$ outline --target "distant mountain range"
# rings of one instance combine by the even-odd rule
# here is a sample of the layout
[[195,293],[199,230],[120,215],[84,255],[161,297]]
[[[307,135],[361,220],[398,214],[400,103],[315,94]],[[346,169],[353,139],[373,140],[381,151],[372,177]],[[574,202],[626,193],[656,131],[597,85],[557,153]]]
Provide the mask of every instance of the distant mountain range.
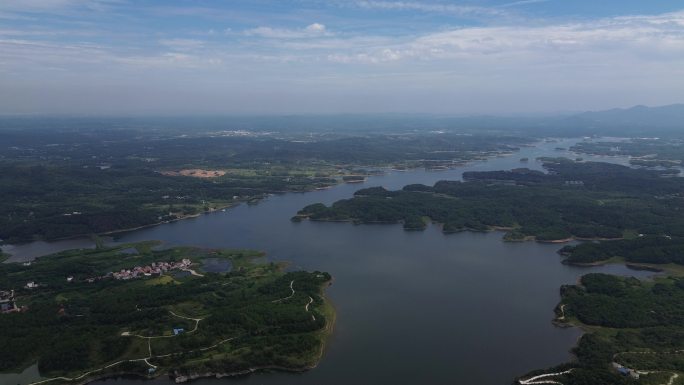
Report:
[[658,107],[637,106],[630,108],[588,112],[541,117],[532,117],[477,116],[424,119],[424,126],[439,126],[459,131],[471,131],[475,132],[490,131],[502,133],[521,134],[529,134],[543,136],[590,136],[594,135],[609,136],[661,136],[684,135],[684,103]]
[[[570,115],[539,118],[530,117],[526,118],[483,118],[478,122],[482,128],[494,129],[496,127],[503,130],[507,129],[519,132],[543,136],[589,136],[593,135],[610,136],[684,136],[684,104],[674,104],[666,106],[655,107],[639,106],[623,109],[616,109],[578,113]],[[471,117],[470,126],[474,127],[475,120]]]
[[684,104],[675,104],[671,105],[658,107],[637,106],[626,109],[615,109],[577,114],[566,119],[567,123],[580,124],[585,127],[607,128],[611,127],[616,128],[622,127],[627,128],[662,129],[680,129],[684,132]]

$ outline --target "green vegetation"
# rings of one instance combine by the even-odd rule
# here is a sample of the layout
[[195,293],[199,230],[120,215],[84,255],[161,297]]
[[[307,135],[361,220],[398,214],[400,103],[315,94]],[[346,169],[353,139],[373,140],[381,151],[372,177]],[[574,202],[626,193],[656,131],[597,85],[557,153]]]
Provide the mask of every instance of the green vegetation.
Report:
[[565,262],[575,264],[586,264],[600,262],[609,260],[613,258],[620,258],[627,262],[642,264],[667,264],[672,263],[684,265],[684,238],[675,238],[662,236],[658,237],[651,236],[634,239],[628,239],[616,241],[609,241],[594,243],[585,243],[574,246],[566,246],[560,250],[560,253],[568,257]]
[[271,193],[312,189],[320,183],[327,183],[325,178],[256,176],[252,177],[226,176],[214,179],[166,176],[152,170],[138,169],[114,169],[78,168],[36,165],[0,165],[0,190],[5,198],[0,205],[0,237],[8,242],[27,241],[36,238],[53,239],[132,228],[181,218],[224,207]]
[[614,239],[635,233],[684,237],[684,201],[681,194],[684,189],[684,179],[662,177],[658,171],[640,170],[606,163],[576,162],[565,159],[546,159],[544,164],[549,174],[520,168],[512,171],[472,172],[463,174],[466,182],[440,181],[432,187],[421,185],[409,185],[398,191],[388,191],[380,187],[358,190],[353,198],[336,202],[330,207],[320,204],[309,205],[298,213],[299,219],[307,217],[313,220],[350,221],[357,223],[403,223],[406,229],[423,229],[422,218],[427,217],[442,224],[445,233],[467,230],[485,231],[497,228],[509,228],[506,240],[522,240],[531,237],[541,241],[564,240],[571,237],[583,239],[607,238]]
[[562,303],[559,307],[559,322],[571,323],[583,326],[588,332],[581,339],[574,352],[577,357],[575,362],[524,376],[524,380],[539,373],[557,373],[572,369],[570,373],[552,378],[565,385],[587,385],[599,383],[605,385],[638,384],[667,384],[671,378],[674,384],[681,383],[684,366],[684,310],[681,305],[684,300],[684,278],[662,278],[652,282],[601,274],[589,274],[581,278],[580,285],[562,287]]
[[[319,359],[335,315],[322,294],[331,279],[330,274],[318,272],[284,272],[279,264],[254,262],[262,253],[242,250],[209,250],[190,248],[156,250],[154,241],[107,249],[69,251],[42,258],[27,266],[16,264],[0,264],[0,290],[14,290],[17,305],[23,311],[0,315],[0,371],[17,372],[37,361],[42,376],[49,378],[62,377],[75,380],[56,379],[49,384],[81,382],[85,379],[119,373],[153,376],[169,373],[179,377],[212,373],[231,373],[266,368],[298,371],[313,367]],[[170,270],[160,276],[155,275],[119,280],[107,273],[165,262],[178,262],[190,258],[192,271]],[[225,273],[207,273],[202,266],[209,259],[223,259],[231,262],[233,269]],[[34,282],[38,287],[26,288],[26,282]],[[184,330],[175,336],[174,328]]]
[[[192,132],[183,136],[172,130],[104,128],[95,130],[74,123],[74,126],[46,128],[0,128],[0,209],[0,239],[8,243],[28,242],[37,239],[50,240],[134,228],[187,217],[245,202],[254,202],[270,194],[307,191],[336,184],[342,176],[366,174],[362,166],[400,165],[407,167],[446,165],[515,150],[518,144],[526,143],[530,139],[428,134],[395,135],[315,136],[308,134],[232,131]],[[17,127],[31,122],[17,119]],[[192,170],[206,170],[206,176]]]

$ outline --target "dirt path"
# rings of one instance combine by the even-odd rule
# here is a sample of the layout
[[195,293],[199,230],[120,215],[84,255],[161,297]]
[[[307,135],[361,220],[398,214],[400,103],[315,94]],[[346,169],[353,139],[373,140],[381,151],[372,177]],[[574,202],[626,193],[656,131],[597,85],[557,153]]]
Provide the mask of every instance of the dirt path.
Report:
[[[123,332],[120,336],[127,337],[134,337],[148,340],[148,357],[144,358],[119,361],[108,365],[104,367],[87,372],[77,377],[72,378],[64,377],[58,377],[42,380],[28,385],[39,385],[53,381],[59,380],[66,381],[75,381],[83,379],[90,375],[124,363],[137,362],[143,362],[153,369],[158,368],[149,361],[156,358],[162,358],[183,353],[190,353],[210,350],[237,338],[237,336],[222,340],[217,343],[207,347],[192,350],[184,352],[178,352],[161,355],[153,355],[151,344],[153,339],[178,337],[177,335],[161,336],[144,336],[132,334],[129,332]],[[198,330],[199,324],[205,318],[192,318],[179,315],[169,310],[170,314],[178,318],[194,321],[196,327],[186,333],[192,333]],[[281,302],[291,298],[295,295],[294,284],[294,280],[292,280],[289,286],[292,293],[288,296],[271,302],[275,303]],[[309,306],[314,302],[313,298],[309,296],[309,301],[305,306],[305,311],[310,313]],[[192,270],[188,269],[194,275],[200,275]],[[312,320],[316,320],[315,316],[312,314]]]
[[198,273],[194,270],[189,268],[184,268],[186,269],[180,269],[183,271],[189,272],[191,275],[199,277],[204,277],[204,275]]
[[[295,291],[293,287],[294,281],[293,279],[290,283],[291,294],[287,297],[286,297],[272,301],[272,303],[278,303],[287,300],[291,298],[295,295]],[[305,310],[307,313],[310,312],[309,307],[314,301],[314,300],[310,295],[309,297],[309,301],[305,306]],[[315,315],[311,314],[312,320],[316,322],[316,318]]]
[[[306,304],[305,309],[306,312],[309,312],[309,307],[314,301],[312,297],[310,295],[309,297],[309,302]],[[312,320],[315,321],[316,321],[315,315],[311,314]]]
[[667,385],[673,385],[675,381],[676,381],[679,376],[679,374],[677,373],[673,373],[673,374],[669,380]]
[[562,304],[560,307],[560,309],[561,315],[556,319],[559,321],[564,321],[565,319],[565,308],[566,304]]
[[[134,334],[129,333],[131,332],[123,332],[120,336],[129,337],[134,337],[146,339],[150,340],[152,339],[169,338],[173,338],[178,336],[176,335],[152,336],[145,336]],[[199,324],[204,318],[192,318],[179,315],[169,310],[169,313],[175,317],[183,319],[190,320],[195,322],[195,327],[191,330],[186,333],[192,333],[198,330]]]
[[526,380],[519,380],[518,383],[522,385],[540,385],[545,384],[564,385],[561,382],[550,379],[551,378],[571,373],[572,369],[562,372],[545,374],[532,377]]
[[678,373],[663,371],[637,371],[638,374],[642,375],[646,375],[656,373],[670,373],[671,375],[667,383],[661,385],[673,385],[679,376],[679,374]]
[[148,338],[148,347],[150,354],[148,357],[139,359],[121,360],[98,369],[92,370],[84,373],[77,377],[70,378],[68,377],[57,377],[43,380],[29,384],[30,385],[38,385],[58,380],[67,381],[76,381],[81,380],[92,374],[117,366],[124,363],[139,362],[144,362],[151,368],[156,369],[157,367],[149,362],[149,360],[157,358],[162,358],[183,353],[191,353],[210,350],[215,348],[239,337],[238,335],[237,336],[222,340],[217,343],[207,347],[192,350],[184,352],[178,352],[161,355],[157,355],[153,356],[151,352],[151,340]]
[[295,291],[293,287],[294,281],[293,279],[290,283],[290,287],[291,291],[292,291],[290,295],[286,297],[272,301],[272,303],[276,303],[281,302],[287,300],[291,298],[295,295]]
[[[656,373],[670,373],[671,375],[668,382],[661,385],[673,385],[675,381],[679,378],[679,373],[671,371],[663,370],[657,370],[653,371],[633,369],[640,375],[646,375]],[[669,355],[680,354],[684,353],[684,350],[674,350],[676,351],[664,352],[640,351],[627,352],[623,352],[617,353],[613,355],[613,364],[621,365],[614,361],[618,355],[625,354],[638,354],[642,355],[659,354],[665,354]]]

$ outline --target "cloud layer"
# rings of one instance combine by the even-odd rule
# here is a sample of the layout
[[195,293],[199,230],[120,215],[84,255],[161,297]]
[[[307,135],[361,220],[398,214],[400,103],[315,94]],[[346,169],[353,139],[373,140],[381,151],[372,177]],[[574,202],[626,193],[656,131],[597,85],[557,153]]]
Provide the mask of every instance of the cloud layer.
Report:
[[[663,104],[684,101],[684,11],[586,18],[540,17],[511,13],[511,9],[538,5],[542,0],[508,2],[486,7],[407,1],[360,1],[341,4],[336,8],[294,8],[285,13],[265,15],[260,11],[182,7],[141,7],[123,0],[7,0],[0,5],[0,17],[10,21],[0,31],[0,93],[0,113],[49,112],[141,113],[146,112],[248,113],[269,112],[386,112],[501,113],[589,109],[644,103]],[[416,13],[440,14],[446,18],[440,23],[427,22]],[[176,18],[172,25],[147,25],[157,17],[160,23]],[[471,23],[449,23],[452,17],[471,19]]]

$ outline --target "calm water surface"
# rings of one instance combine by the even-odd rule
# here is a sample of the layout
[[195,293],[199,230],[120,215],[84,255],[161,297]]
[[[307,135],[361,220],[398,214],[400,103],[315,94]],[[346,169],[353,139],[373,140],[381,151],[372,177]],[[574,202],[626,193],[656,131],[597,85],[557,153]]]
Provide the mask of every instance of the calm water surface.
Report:
[[[631,271],[619,265],[588,269],[562,265],[556,251],[559,245],[501,242],[502,233],[462,233],[444,236],[436,225],[423,232],[405,232],[400,225],[355,225],[343,223],[290,222],[289,218],[306,205],[317,202],[330,203],[350,196],[359,188],[381,185],[392,190],[411,183],[432,184],[441,179],[460,179],[462,171],[511,169],[517,167],[542,168],[534,159],[539,156],[576,156],[554,148],[570,146],[574,141],[561,141],[524,149],[510,157],[498,158],[443,172],[406,171],[370,178],[364,185],[341,185],[329,190],[274,196],[255,206],[242,205],[231,210],[119,235],[115,242],[130,242],[153,239],[163,240],[166,245],[192,245],[208,247],[251,248],[266,251],[271,259],[292,261],[295,268],[328,271],[336,278],[328,293],[338,312],[334,335],[318,368],[303,374],[265,373],[235,379],[199,380],[194,383],[204,385],[229,384],[443,384],[508,385],[515,376],[533,369],[555,365],[571,358],[569,351],[581,333],[576,329],[559,329],[552,326],[553,309],[559,300],[559,285],[574,283],[579,276],[590,271],[632,275],[643,277],[653,273]],[[121,379],[96,382],[100,385],[144,385],[140,380]],[[14,260],[26,259],[18,246]],[[171,384],[170,380],[162,379],[148,384]],[[611,162],[626,163],[626,158],[609,158]],[[529,163],[519,163],[520,157],[530,157]],[[604,159],[582,155],[586,159]]]

